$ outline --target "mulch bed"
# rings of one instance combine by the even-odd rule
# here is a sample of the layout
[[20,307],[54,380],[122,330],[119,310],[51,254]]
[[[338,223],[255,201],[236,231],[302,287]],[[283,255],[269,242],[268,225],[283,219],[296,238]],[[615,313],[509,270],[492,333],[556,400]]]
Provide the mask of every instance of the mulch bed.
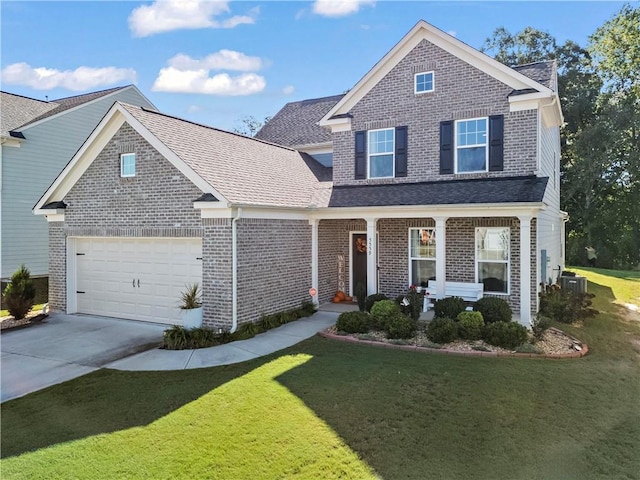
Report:
[[34,325],[39,324],[48,317],[48,314],[41,313],[40,311],[33,311],[28,313],[23,319],[17,320],[10,316],[0,318],[0,331],[11,330],[13,329],[24,328]]

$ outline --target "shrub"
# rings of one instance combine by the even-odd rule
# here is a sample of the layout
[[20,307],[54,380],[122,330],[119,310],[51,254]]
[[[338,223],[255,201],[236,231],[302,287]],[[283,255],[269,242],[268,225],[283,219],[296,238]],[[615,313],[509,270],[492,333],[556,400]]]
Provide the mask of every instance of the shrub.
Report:
[[352,312],[345,312],[340,315],[336,323],[336,330],[348,333],[365,333],[369,331],[370,321],[369,315],[366,312],[354,311]]
[[386,328],[387,335],[389,339],[406,339],[414,336],[416,329],[416,325],[414,321],[406,315],[401,312],[397,312],[387,319]]
[[17,320],[24,318],[34,305],[35,297],[35,288],[28,269],[23,263],[13,274],[3,293],[4,299],[7,309],[12,316]]
[[187,329],[179,325],[175,325],[168,329],[163,332],[163,348],[173,350],[179,350],[187,348],[188,338],[188,334]]
[[527,341],[528,335],[527,330],[524,326],[514,322],[508,322],[498,321],[486,325],[484,329],[484,338],[486,342],[492,345],[510,349],[514,349]]
[[393,316],[397,314],[401,314],[400,308],[394,301],[386,299],[375,302],[371,308],[371,321],[374,328],[386,331],[387,321]]
[[358,304],[360,311],[370,311],[366,309],[366,300],[367,294],[366,296],[367,290],[366,285],[362,282],[358,282],[355,286],[355,291],[354,291]]
[[406,315],[412,318],[413,321],[417,321],[422,313],[424,296],[419,294],[414,286],[411,286],[406,294],[402,294],[396,297],[396,302],[400,307],[402,312]]
[[535,340],[541,340],[545,331],[552,326],[552,320],[548,317],[538,314],[532,324],[532,329]]
[[547,286],[544,291],[540,293],[540,308],[539,313],[556,321],[569,324],[595,315],[597,311],[591,308],[593,294],[568,292],[562,290],[556,285]]
[[427,337],[432,341],[439,344],[449,343],[458,338],[458,324],[453,320],[449,318],[436,318],[428,324],[426,331]]
[[449,297],[438,300],[436,300],[434,304],[434,318],[446,318],[455,319],[459,313],[465,311],[466,306],[464,300],[459,297]]
[[519,346],[514,350],[518,353],[540,354],[543,353],[539,349],[532,344],[530,343],[523,343],[523,344]]
[[481,313],[473,311],[464,311],[459,313],[456,319],[458,326],[460,338],[467,340],[479,340],[482,336],[482,330],[484,326],[484,320]]
[[185,284],[185,290],[181,292],[180,301],[180,309],[189,310],[198,308],[202,306],[202,297],[201,291],[197,282],[192,284]]
[[496,322],[510,322],[512,318],[512,312],[507,302],[503,299],[495,297],[484,297],[474,303],[473,310],[481,313],[483,317],[485,324],[488,324]]
[[255,323],[245,323],[238,328],[231,336],[231,341],[245,340],[253,337],[257,334],[261,332],[259,325]]
[[220,343],[217,335],[212,329],[204,327],[189,329],[188,331],[190,339],[188,348],[203,348],[210,347],[216,345]]
[[267,330],[278,327],[281,323],[280,322],[280,314],[261,315],[260,324],[264,330]]
[[163,338],[163,348],[171,350],[176,350],[202,348],[214,346],[221,343],[220,336],[211,329],[205,327],[188,329],[182,326],[176,325],[164,331]]
[[365,304],[365,311],[370,312],[374,304],[382,300],[388,300],[388,298],[385,294],[376,293],[366,297]]
[[298,310],[300,315],[299,316],[300,318],[312,316],[316,311],[316,306],[312,303],[314,302],[307,301],[303,301],[299,309]]

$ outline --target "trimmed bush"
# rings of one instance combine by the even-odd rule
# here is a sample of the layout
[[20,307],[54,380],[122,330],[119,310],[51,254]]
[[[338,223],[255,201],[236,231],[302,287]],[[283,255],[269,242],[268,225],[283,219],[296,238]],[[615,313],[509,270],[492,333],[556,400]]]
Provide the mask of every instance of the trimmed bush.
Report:
[[414,336],[416,329],[416,325],[414,321],[406,315],[400,312],[398,312],[387,319],[386,331],[389,339],[406,339]]
[[387,321],[397,314],[401,314],[401,311],[399,307],[394,301],[386,299],[375,302],[371,308],[371,322],[374,328],[386,331],[387,327]]
[[366,312],[354,311],[352,312],[345,312],[340,315],[336,323],[336,330],[348,333],[365,333],[369,331],[370,323],[369,315]]
[[514,349],[527,341],[528,337],[527,329],[524,326],[514,322],[508,322],[498,321],[486,325],[484,329],[484,340],[491,345],[509,349]]
[[376,293],[366,297],[365,304],[365,311],[367,312],[371,312],[371,310],[374,304],[382,300],[388,300],[388,298],[385,294]]
[[481,313],[483,317],[485,324],[488,324],[496,322],[510,322],[512,318],[512,311],[508,304],[504,299],[495,297],[484,297],[474,303],[473,310]]
[[484,326],[484,320],[480,312],[470,311],[464,311],[457,315],[456,320],[458,324],[459,334],[460,338],[467,340],[479,340],[482,336],[482,330]]
[[3,293],[3,302],[10,314],[17,320],[24,318],[34,305],[35,297],[35,288],[28,269],[23,263],[14,273],[9,284],[7,284]]
[[412,318],[413,321],[417,321],[422,313],[424,296],[418,293],[415,287],[410,287],[406,294],[402,294],[396,297],[396,302],[400,307],[402,312],[406,315]]
[[441,299],[434,301],[434,318],[448,318],[453,319],[457,318],[458,314],[464,311],[466,307],[465,303],[463,299],[459,297],[449,297]]
[[453,320],[449,318],[436,318],[427,325],[426,333],[428,338],[435,343],[442,344],[450,343],[458,338],[458,324]]

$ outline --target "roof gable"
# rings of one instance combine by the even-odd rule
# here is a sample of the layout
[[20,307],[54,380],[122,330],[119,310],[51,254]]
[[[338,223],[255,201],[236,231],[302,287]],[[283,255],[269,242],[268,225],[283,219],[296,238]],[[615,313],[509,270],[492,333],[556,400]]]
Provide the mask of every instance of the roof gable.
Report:
[[308,207],[315,191],[320,182],[308,161],[297,151],[233,133],[223,131],[124,103],[116,102],[91,135],[34,207],[35,211],[42,213],[43,205],[62,200],[125,121],[204,193],[216,197],[218,206],[247,205],[299,208]]
[[57,103],[43,101],[22,96],[6,92],[0,92],[0,102],[2,107],[0,111],[1,136],[5,137],[10,136],[10,132],[30,121],[43,115],[58,107]]
[[343,123],[345,117],[353,106],[359,101],[412,50],[422,41],[425,40],[466,62],[493,77],[517,91],[529,89],[550,96],[554,93],[550,88],[478,51],[452,36],[421,20],[339,101],[325,115],[318,123],[323,126],[330,126],[337,123]]

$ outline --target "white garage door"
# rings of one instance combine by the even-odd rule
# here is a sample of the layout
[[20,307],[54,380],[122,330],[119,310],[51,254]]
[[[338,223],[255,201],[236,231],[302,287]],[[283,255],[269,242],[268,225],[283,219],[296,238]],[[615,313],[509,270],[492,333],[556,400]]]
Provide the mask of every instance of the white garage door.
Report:
[[202,285],[202,242],[200,238],[75,238],[76,270],[77,312],[172,324],[180,324],[179,296],[187,284],[196,283]]

